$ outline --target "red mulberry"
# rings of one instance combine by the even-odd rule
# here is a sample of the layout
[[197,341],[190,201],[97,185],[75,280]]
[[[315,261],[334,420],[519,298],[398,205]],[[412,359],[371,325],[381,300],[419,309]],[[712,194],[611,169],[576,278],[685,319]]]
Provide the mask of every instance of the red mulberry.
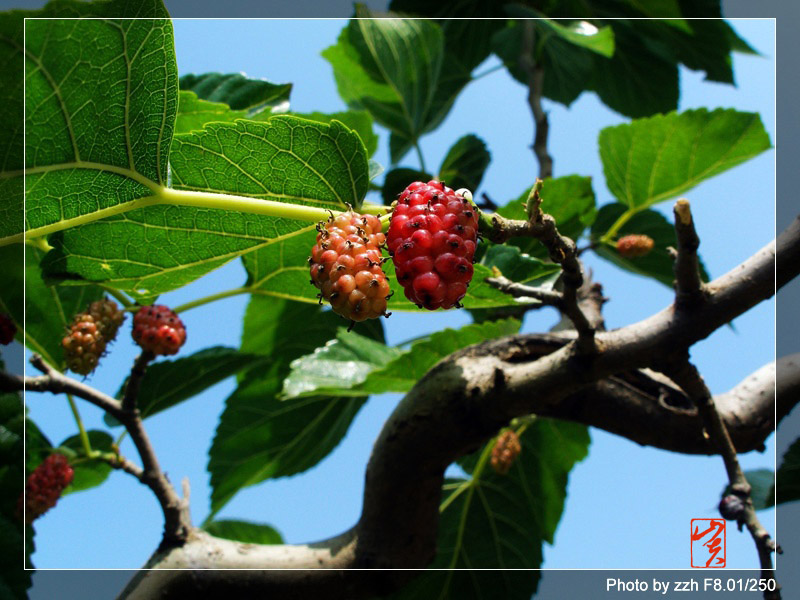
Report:
[[459,302],[465,295],[473,274],[473,257],[476,249],[478,230],[478,210],[471,202],[471,194],[466,190],[455,192],[438,181],[433,180],[427,183],[413,182],[400,195],[395,205],[387,238],[388,249],[393,258],[398,281],[403,285],[406,297],[419,306],[431,310],[461,306]]
[[145,350],[149,351],[156,355],[174,355],[186,341],[186,331],[184,325],[175,312],[163,305],[142,306],[134,317],[132,335],[135,342]]
[[74,471],[69,465],[66,457],[60,454],[51,454],[32,472],[27,481],[24,496],[20,498],[18,505],[20,512],[23,501],[25,505],[25,517],[27,522],[31,523],[55,505],[66,487],[73,481]]
[[654,248],[654,240],[646,235],[627,235],[620,238],[617,242],[617,250],[620,255],[627,258],[633,258],[647,255]]

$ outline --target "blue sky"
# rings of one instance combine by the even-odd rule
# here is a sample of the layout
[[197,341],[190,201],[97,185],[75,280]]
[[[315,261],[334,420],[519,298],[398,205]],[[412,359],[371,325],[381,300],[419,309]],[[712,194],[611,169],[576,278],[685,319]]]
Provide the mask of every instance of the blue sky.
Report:
[[[720,458],[684,456],[646,448],[594,429],[590,454],[570,475],[568,502],[553,547],[545,547],[545,568],[683,568],[689,566],[687,535],[691,518],[712,516],[726,476]],[[319,53],[335,41],[343,20],[176,20],[175,35],[179,73],[246,72],[247,76],[293,83],[292,110],[333,112],[346,109],[336,92],[331,68]],[[272,524],[291,542],[309,542],[335,535],[355,523],[360,513],[364,466],[380,427],[398,401],[398,394],[373,397],[359,415],[343,443],[317,467],[300,476],[269,482],[241,491],[220,514],[220,518],[239,518]],[[114,473],[102,487],[67,497],[37,523],[35,565],[47,568],[136,568],[143,563],[158,543],[162,525],[161,513],[150,492],[124,473]],[[438,165],[452,143],[466,133],[475,133],[487,143],[493,159],[481,187],[500,205],[517,196],[530,184],[538,169],[530,149],[532,126],[523,88],[500,70],[471,83],[439,130],[421,141],[427,165]],[[701,254],[713,278],[732,268],[774,238],[774,154],[772,150],[688,192],[702,242]],[[225,398],[235,385],[227,380],[194,400],[149,419],[146,424],[163,467],[174,483],[188,476],[192,487],[191,505],[194,521],[199,524],[208,513],[207,451]],[[703,81],[701,74],[682,70],[680,109],[730,107],[759,113],[774,144],[774,28],[772,20],[733,21],[734,28],[763,56],[733,55],[738,88]],[[692,355],[713,392],[723,392],[774,357],[774,303],[763,303],[693,348]],[[550,117],[550,151],[555,159],[555,175],[592,175],[598,206],[613,200],[604,183],[596,142],[599,129],[627,121],[603,106],[594,95],[584,94],[568,109],[546,101]],[[609,329],[635,322],[665,307],[672,299],[667,287],[624,272],[592,256],[585,261],[611,300],[604,309]],[[184,356],[211,344],[238,345],[246,298],[234,297],[184,313],[189,335]],[[471,322],[465,311],[426,314],[396,313],[385,322],[388,343]],[[55,443],[76,432],[65,400],[59,397],[28,395],[30,414]],[[163,296],[160,301],[172,305],[240,285],[246,275],[236,261],[183,289]],[[131,341],[123,335],[104,365],[88,383],[114,394],[137,352]],[[751,538],[730,528],[728,540],[728,565],[748,569],[757,564]],[[527,315],[523,332],[546,331],[558,320],[548,309]],[[745,468],[773,467],[774,445],[771,437],[763,454],[752,453],[741,458]],[[104,428],[99,412],[84,404],[79,407],[88,427]],[[374,159],[388,167],[388,137],[381,129],[381,146]],[[769,532],[774,532],[773,510],[759,513]],[[418,167],[415,155],[409,153],[400,164]],[[475,70],[478,74],[497,64],[491,58]],[[135,457],[133,447],[125,441],[122,452]],[[670,216],[670,202],[656,207]]]

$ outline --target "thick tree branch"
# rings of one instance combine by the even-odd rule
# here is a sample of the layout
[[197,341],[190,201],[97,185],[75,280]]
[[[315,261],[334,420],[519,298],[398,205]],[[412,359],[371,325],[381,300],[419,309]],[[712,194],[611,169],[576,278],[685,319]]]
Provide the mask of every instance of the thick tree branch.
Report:
[[[707,285],[707,300],[691,311],[676,311],[672,305],[641,322],[613,331],[596,333],[599,352],[590,354],[576,352],[573,333],[547,336],[517,335],[476,345],[444,358],[409,390],[383,428],[368,464],[362,515],[354,531],[352,554],[340,565],[350,567],[401,568],[424,568],[434,556],[444,469],[456,459],[480,447],[513,418],[532,413],[557,415],[559,406],[569,407],[569,399],[606,380],[619,380],[617,387],[644,385],[646,391],[635,405],[641,407],[642,418],[660,419],[661,415],[691,410],[686,398],[655,376],[640,371],[680,348],[687,348],[774,293],[775,243],[770,243],[741,265]],[[758,373],[720,400],[722,417],[733,421],[754,419],[730,428],[735,442],[758,447],[769,433],[769,374]],[[305,571],[266,572],[259,582],[253,582],[249,574],[235,581],[223,571],[177,571],[172,575],[182,591],[204,589],[215,576],[231,584],[225,591],[264,594],[288,579],[300,590]],[[350,598],[370,597],[404,584],[415,573],[406,571],[374,571],[368,585],[349,578],[354,571],[322,571],[317,576],[332,590]],[[672,450],[710,452],[701,431],[688,429],[675,436]],[[741,412],[739,398],[748,387],[757,391],[761,411]],[[779,247],[794,253],[800,243],[800,228],[780,236]],[[782,391],[795,399],[800,376],[795,375]],[[800,261],[787,265],[787,280],[797,275]],[[797,400],[779,401],[779,405],[792,406]],[[797,364],[797,357],[790,357],[783,364]],[[628,419],[626,411],[618,411],[619,420]],[[664,401],[647,400],[657,393]],[[203,584],[194,586],[195,577],[202,577]],[[159,566],[158,557],[148,566]]]

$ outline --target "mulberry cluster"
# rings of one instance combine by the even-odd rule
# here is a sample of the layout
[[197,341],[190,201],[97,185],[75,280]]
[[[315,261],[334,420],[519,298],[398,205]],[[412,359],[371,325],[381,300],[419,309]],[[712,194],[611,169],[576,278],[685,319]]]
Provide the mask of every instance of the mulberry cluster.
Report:
[[102,299],[91,303],[86,311],[76,314],[67,334],[62,340],[65,360],[69,369],[78,374],[87,375],[92,372],[105,352],[108,343],[114,340],[118,330],[125,318],[124,312],[120,310],[116,303],[107,299]]
[[18,504],[18,511],[22,511],[23,501],[25,508],[25,516],[27,523],[31,523],[37,518],[46,512],[56,504],[64,489],[73,481],[74,471],[69,465],[66,457],[60,454],[51,454],[32,472],[27,481],[25,491]]
[[9,316],[3,313],[0,313],[0,344],[5,345],[10,344],[13,340],[17,330],[16,326]]
[[522,450],[518,435],[512,430],[505,430],[498,438],[492,450],[490,461],[492,467],[498,474],[506,474],[512,466],[513,462]]
[[318,298],[328,300],[336,313],[354,322],[386,315],[387,301],[391,294],[388,281],[381,267],[382,263],[381,248],[385,241],[385,236],[381,231],[381,224],[378,218],[372,215],[361,215],[352,211],[348,211],[317,225],[318,234],[309,259],[311,281],[320,291]]
[[616,248],[619,254],[626,258],[633,258],[647,255],[654,248],[654,240],[648,236],[643,234],[639,235],[634,234],[621,237],[617,242]]
[[186,328],[176,313],[164,305],[141,306],[134,317],[132,335],[135,342],[145,350],[157,355],[175,355],[186,340]]
[[388,250],[393,259],[398,281],[404,288],[406,297],[415,304],[430,310],[458,307],[473,276],[473,259],[477,243],[478,225],[478,210],[471,202],[471,193],[465,189],[455,192],[438,181],[432,180],[427,183],[413,182],[401,193],[395,204],[387,237]]

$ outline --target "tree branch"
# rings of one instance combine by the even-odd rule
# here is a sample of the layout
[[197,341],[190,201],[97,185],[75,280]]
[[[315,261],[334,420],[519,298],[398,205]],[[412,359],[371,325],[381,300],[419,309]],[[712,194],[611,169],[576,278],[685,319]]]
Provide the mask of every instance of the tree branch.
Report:
[[[642,416],[659,420],[661,414],[679,413],[692,407],[672,386],[647,372],[637,373],[676,349],[687,348],[774,293],[775,243],[771,243],[742,264],[708,285],[708,299],[693,311],[676,311],[672,305],[643,321],[611,332],[597,332],[598,352],[590,355],[575,352],[575,333],[544,336],[519,335],[481,343],[458,352],[442,360],[409,391],[386,422],[375,445],[367,469],[362,515],[348,543],[356,544],[336,566],[403,569],[425,567],[435,555],[441,488],[446,467],[459,457],[476,450],[514,417],[530,414],[555,414],[560,406],[569,407],[569,399],[604,380],[619,379],[618,387],[654,386],[645,396],[667,389],[663,402],[639,400]],[[721,400],[721,415],[730,409],[732,419],[749,419],[739,428],[730,429],[734,438],[751,436],[750,445],[757,448],[769,432],[769,369],[755,374]],[[209,578],[226,578],[228,594],[238,591],[265,594],[283,584],[300,591],[306,571],[265,572],[256,583],[249,574],[235,581],[223,571],[177,571],[168,576],[182,583],[181,591],[201,591],[210,585]],[[415,573],[407,571],[371,571],[368,585],[355,579],[354,571],[322,571],[313,576],[339,597],[366,598],[401,586]],[[685,428],[672,444],[674,450],[710,451],[700,432],[695,430],[695,440]],[[739,398],[749,388],[758,391],[760,410],[741,413]],[[800,243],[800,228],[781,235],[779,247],[794,253]],[[793,398],[777,404],[787,406],[796,404],[799,375],[795,374],[781,390]],[[787,280],[797,275],[799,260],[787,266]],[[294,547],[277,547],[275,552],[307,552]],[[781,363],[788,366],[800,363],[799,357],[790,357]],[[167,577],[157,571],[149,571],[140,577]],[[160,567],[157,555],[147,566]],[[619,420],[627,419],[626,412],[615,412]],[[214,564],[210,553],[202,566]],[[194,577],[202,577],[203,583],[194,585]],[[333,548],[331,540],[322,546]]]
[[[723,458],[732,492],[744,500],[744,509],[739,521],[747,526],[756,546],[762,571],[761,578],[766,581],[774,580],[773,567],[771,555],[776,549],[776,545],[757,517],[751,498],[751,487],[740,466],[736,449],[728,433],[726,426],[717,411],[713,397],[695,366],[690,363],[687,354],[678,360],[667,363],[665,373],[686,391],[698,409],[703,421],[705,430]],[[776,582],[774,591],[764,590],[764,600],[781,600],[780,587]]]
[[690,207],[689,200],[681,199],[674,204],[675,227],[677,242],[677,251],[674,264],[676,296],[676,306],[680,308],[687,308],[703,299],[703,286],[700,274],[700,265],[697,251],[700,241],[695,229]]
[[544,179],[552,176],[553,170],[553,160],[548,151],[547,144],[549,132],[549,125],[548,118],[542,107],[541,100],[544,75],[544,71],[541,65],[536,64],[534,57],[535,53],[535,37],[534,22],[530,20],[522,20],[523,36],[519,62],[520,66],[527,74],[528,102],[533,117],[535,130],[532,148],[539,165],[539,178]]

